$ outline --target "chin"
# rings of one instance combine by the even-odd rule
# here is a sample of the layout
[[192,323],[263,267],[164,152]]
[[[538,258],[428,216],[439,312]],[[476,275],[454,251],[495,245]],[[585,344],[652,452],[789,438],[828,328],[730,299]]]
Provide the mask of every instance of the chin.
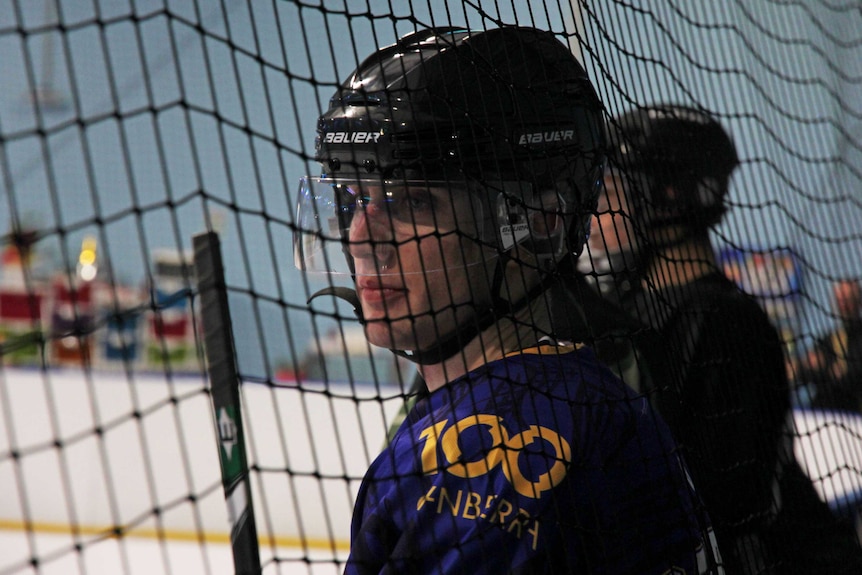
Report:
[[[370,344],[380,347],[388,349],[410,350],[415,348],[415,339],[412,335],[412,329],[409,321],[405,320],[394,324],[388,320],[382,319],[366,321],[364,328],[365,330],[365,335]],[[404,329],[397,329],[397,323],[405,323]]]

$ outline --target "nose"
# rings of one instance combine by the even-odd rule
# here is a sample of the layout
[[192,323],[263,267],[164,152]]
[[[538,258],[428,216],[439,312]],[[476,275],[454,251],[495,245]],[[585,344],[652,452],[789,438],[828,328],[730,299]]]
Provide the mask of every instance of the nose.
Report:
[[371,203],[362,210],[357,210],[351,222],[348,236],[350,255],[357,260],[365,260],[381,268],[387,268],[392,266],[396,259],[396,247],[394,236],[393,223],[386,209],[375,203]]

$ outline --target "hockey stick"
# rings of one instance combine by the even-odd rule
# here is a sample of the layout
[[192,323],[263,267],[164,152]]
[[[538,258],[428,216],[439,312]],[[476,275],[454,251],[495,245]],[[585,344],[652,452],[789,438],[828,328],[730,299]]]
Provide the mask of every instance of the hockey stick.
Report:
[[201,311],[208,376],[210,380],[212,402],[218,436],[222,480],[231,528],[231,544],[236,575],[259,575],[261,571],[259,548],[254,516],[240,405],[239,382],[219,236],[214,231],[193,236],[194,261]]

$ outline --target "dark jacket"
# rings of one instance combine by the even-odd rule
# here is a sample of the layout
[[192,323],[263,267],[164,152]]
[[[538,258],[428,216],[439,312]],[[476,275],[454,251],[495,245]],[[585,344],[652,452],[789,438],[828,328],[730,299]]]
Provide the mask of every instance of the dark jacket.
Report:
[[786,375],[782,341],[759,304],[724,276],[714,272],[689,284],[653,292],[632,292],[623,304],[629,315],[640,318],[644,328],[635,335],[643,389],[674,432],[692,472],[694,482],[709,511],[728,573],[862,573],[862,552],[851,531],[840,524],[820,498],[793,456],[790,390]]

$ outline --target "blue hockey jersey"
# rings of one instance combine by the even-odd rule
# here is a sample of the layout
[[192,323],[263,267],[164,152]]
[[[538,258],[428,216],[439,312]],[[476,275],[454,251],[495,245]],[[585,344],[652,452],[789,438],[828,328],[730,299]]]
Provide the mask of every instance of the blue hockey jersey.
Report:
[[502,573],[677,574],[711,573],[714,555],[707,520],[666,426],[656,418],[646,399],[635,394],[597,361],[589,348],[543,345],[490,363],[430,394],[413,408],[388,446],[371,465],[360,488],[353,517],[351,549],[346,574],[498,574]]

